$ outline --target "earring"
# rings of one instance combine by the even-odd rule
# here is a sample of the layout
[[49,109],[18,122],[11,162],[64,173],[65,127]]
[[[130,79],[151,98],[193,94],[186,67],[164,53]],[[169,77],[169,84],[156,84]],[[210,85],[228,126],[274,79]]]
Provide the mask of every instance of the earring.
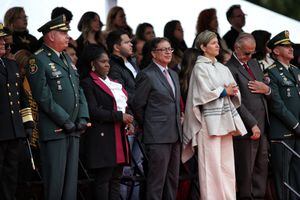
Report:
[[95,68],[92,64],[92,69],[91,69],[94,73],[95,69]]

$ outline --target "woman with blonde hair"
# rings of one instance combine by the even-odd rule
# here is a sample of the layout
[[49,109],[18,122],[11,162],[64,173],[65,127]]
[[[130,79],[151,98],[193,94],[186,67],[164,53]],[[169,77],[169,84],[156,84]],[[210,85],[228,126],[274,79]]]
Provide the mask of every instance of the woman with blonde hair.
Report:
[[76,54],[77,52],[77,57],[81,58],[80,57],[82,52],[85,46],[89,44],[96,44],[103,48],[104,47],[105,49],[105,44],[102,33],[101,28],[102,30],[103,25],[98,14],[94,12],[90,11],[88,11],[83,14],[79,22],[77,27],[81,34],[76,41],[77,45]]
[[123,8],[118,6],[115,6],[110,9],[107,16],[106,26],[105,35],[107,36],[109,32],[120,29],[125,30],[128,34],[130,38],[133,36],[132,29],[127,23],[126,18],[126,16]]
[[11,47],[11,52],[14,53],[21,49],[25,49],[33,53],[37,50],[38,46],[38,42],[36,38],[33,35],[29,34],[29,32],[27,28],[28,22],[28,16],[27,16],[23,7],[13,7],[9,9],[5,12],[4,19],[4,26],[8,28],[12,33],[13,37],[13,44]]
[[232,136],[236,135],[243,135],[247,133],[241,118],[236,109],[241,105],[241,97],[235,81],[231,73],[227,67],[217,61],[216,57],[219,53],[220,48],[218,42],[217,35],[213,32],[206,30],[198,35],[196,39],[196,46],[202,53],[198,57],[191,76],[186,105],[184,124],[184,134],[182,159],[184,162],[193,156],[194,149],[197,145],[198,153],[199,180],[201,199],[204,200],[210,199],[231,200],[236,200],[234,157],[233,144]]

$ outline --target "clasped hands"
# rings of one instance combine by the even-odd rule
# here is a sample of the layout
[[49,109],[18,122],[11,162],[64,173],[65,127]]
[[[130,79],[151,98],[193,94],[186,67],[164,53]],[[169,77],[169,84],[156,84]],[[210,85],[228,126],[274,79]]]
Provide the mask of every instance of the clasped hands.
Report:
[[233,83],[228,84],[230,85],[224,85],[226,92],[227,96],[235,96],[237,95],[239,90],[237,85]]

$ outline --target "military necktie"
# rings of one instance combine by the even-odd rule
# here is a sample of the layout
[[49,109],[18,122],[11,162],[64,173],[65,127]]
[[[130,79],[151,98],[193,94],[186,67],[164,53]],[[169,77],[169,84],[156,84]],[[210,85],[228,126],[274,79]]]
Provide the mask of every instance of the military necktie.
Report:
[[60,53],[60,57],[59,55],[60,58],[66,66],[68,66],[65,56],[64,57],[63,53]]

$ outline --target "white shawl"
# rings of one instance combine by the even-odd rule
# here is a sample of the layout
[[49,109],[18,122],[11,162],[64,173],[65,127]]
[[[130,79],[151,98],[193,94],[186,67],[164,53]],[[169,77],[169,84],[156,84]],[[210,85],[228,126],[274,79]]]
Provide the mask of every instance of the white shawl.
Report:
[[246,129],[236,109],[240,106],[241,102],[240,93],[233,97],[226,96],[224,97],[219,97],[224,89],[224,85],[228,85],[231,83],[237,84],[236,83],[231,73],[227,67],[216,61],[214,63],[208,58],[200,55],[197,60],[190,79],[189,88],[186,104],[185,115],[183,126],[183,149],[182,158],[183,162],[187,161],[193,154],[193,147],[197,145],[197,135],[206,132],[212,136],[220,136],[229,134],[236,135],[243,135],[247,133]]

